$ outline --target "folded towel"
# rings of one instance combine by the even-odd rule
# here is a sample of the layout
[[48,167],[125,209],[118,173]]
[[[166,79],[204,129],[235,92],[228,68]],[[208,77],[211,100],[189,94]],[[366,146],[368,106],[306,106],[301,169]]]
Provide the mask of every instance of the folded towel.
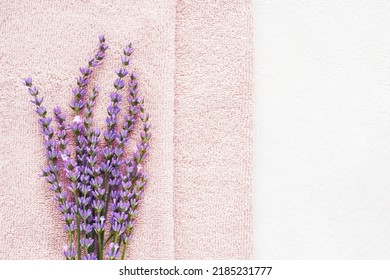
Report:
[[251,172],[252,82],[252,38],[251,1],[197,1],[178,1],[176,23],[175,119],[174,140],[174,184],[175,254],[176,258],[193,259],[226,259],[251,258],[251,191],[250,178]]

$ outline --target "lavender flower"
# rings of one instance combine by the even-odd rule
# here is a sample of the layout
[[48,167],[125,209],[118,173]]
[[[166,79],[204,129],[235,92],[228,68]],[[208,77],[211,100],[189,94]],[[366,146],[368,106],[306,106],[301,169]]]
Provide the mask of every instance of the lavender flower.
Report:
[[[130,65],[130,56],[134,51],[131,44],[125,47],[121,59],[122,67],[115,70],[117,77],[114,82],[115,91],[110,93],[110,103],[107,109],[108,116],[106,120],[107,128],[102,134],[99,129],[93,127],[93,110],[99,91],[99,86],[94,86],[92,90],[88,91],[94,68],[101,64],[106,55],[107,46],[104,35],[100,35],[98,50],[94,56],[88,60],[87,67],[80,67],[80,75],[76,80],[77,86],[72,88],[73,99],[69,105],[74,113],[71,123],[67,124],[65,115],[59,107],[54,108],[54,119],[57,125],[56,134],[52,124],[52,118],[47,115],[47,110],[43,105],[44,98],[39,96],[39,90],[33,83],[32,78],[26,78],[23,82],[32,98],[31,102],[36,106],[36,112],[39,116],[38,123],[41,127],[48,164],[42,171],[42,175],[50,185],[49,189],[54,192],[54,198],[65,223],[64,229],[68,236],[68,244],[64,248],[64,255],[67,260],[82,259],[88,260],[103,259],[103,247],[108,241],[112,241],[106,253],[107,259],[118,259],[122,248],[122,260],[125,256],[127,246],[132,237],[132,232],[135,225],[139,205],[143,196],[148,176],[143,170],[142,165],[149,150],[150,129],[149,116],[145,111],[143,99],[139,95],[137,75],[132,71],[128,85],[130,107],[124,118],[124,122],[120,130],[118,123],[118,116],[121,112],[119,105],[122,99],[121,91],[126,87],[125,79],[129,73],[125,66]],[[135,147],[134,153],[130,158],[122,159],[130,136],[138,120],[142,121],[142,130],[140,134],[140,141]],[[110,235],[105,239],[104,235],[107,221],[110,225]],[[75,142],[75,148],[72,153],[70,142],[73,138]],[[100,145],[100,139],[101,133],[105,141],[105,146]],[[125,166],[124,170],[120,167],[123,163]],[[60,183],[60,177],[65,181]],[[69,137],[70,132],[74,137]]]

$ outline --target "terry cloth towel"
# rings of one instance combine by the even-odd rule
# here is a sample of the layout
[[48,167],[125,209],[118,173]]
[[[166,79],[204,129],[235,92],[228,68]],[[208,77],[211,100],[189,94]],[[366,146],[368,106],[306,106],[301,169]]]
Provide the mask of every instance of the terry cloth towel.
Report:
[[156,0],[129,1],[117,0],[63,1],[56,0],[2,1],[0,12],[0,144],[0,167],[2,178],[0,185],[0,259],[62,259],[62,247],[66,242],[63,224],[45,180],[37,175],[45,164],[44,150],[35,112],[21,79],[31,75],[45,98],[45,105],[50,113],[55,105],[60,105],[71,119],[71,111],[67,106],[71,99],[71,89],[78,74],[78,67],[85,66],[86,60],[96,48],[98,34],[105,34],[110,48],[104,64],[95,71],[93,82],[100,84],[101,92],[97,101],[94,120],[102,130],[109,98],[107,93],[112,90],[121,51],[125,44],[132,42],[137,51],[132,55],[133,63],[132,68],[139,74],[141,94],[145,97],[145,105],[151,116],[152,130],[151,151],[146,167],[151,176],[140,211],[140,216],[127,257],[133,259],[219,259],[250,258],[252,245],[251,234],[251,193],[250,176],[251,170],[252,74],[251,1],[190,1]]

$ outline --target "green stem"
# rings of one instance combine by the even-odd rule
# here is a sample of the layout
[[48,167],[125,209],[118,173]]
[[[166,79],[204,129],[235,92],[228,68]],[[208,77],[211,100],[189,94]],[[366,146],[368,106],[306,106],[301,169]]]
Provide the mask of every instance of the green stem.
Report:
[[103,249],[102,238],[102,234],[100,233],[96,234],[98,235],[98,260],[102,260],[103,258]]
[[124,242],[124,245],[122,253],[121,259],[124,260],[126,253],[127,246],[127,242]]
[[[104,200],[105,200],[105,208],[103,214],[104,219],[106,220],[106,218],[108,210],[110,194],[111,190],[111,186],[109,184],[108,189],[106,192]],[[103,184],[105,189],[107,188],[107,173],[105,173],[104,178]]]
[[72,250],[72,246],[73,238],[72,240],[73,234],[71,233],[69,233],[69,249],[70,253]]
[[[104,173],[103,182],[103,188],[106,190],[107,186],[106,187],[107,183],[107,172]],[[107,209],[108,208],[107,206],[107,202],[103,211],[103,213],[104,221],[105,221]],[[105,232],[103,230],[102,237],[102,241],[104,240],[104,236]],[[103,203],[106,200],[104,195],[103,198]],[[104,194],[107,195],[108,195],[107,192]],[[100,217],[99,218],[100,220]]]
[[[129,242],[125,242],[124,240],[124,245],[122,253],[122,255],[121,259],[124,260],[126,254],[127,244]],[[129,235],[130,234],[130,230],[128,229],[126,229],[126,235]]]
[[[80,234],[80,218],[79,214],[76,214],[77,232],[77,241],[78,243],[77,248],[77,252],[78,260],[81,260],[81,251]],[[76,192],[75,196],[75,200],[77,208],[79,207],[78,198],[78,192]]]

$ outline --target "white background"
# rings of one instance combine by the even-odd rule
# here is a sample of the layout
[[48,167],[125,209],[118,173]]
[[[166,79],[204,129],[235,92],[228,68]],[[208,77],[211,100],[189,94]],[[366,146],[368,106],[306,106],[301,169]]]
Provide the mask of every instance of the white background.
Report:
[[254,11],[255,31],[255,170],[254,174],[255,258],[260,259],[390,259],[390,1],[306,1],[258,0]]

